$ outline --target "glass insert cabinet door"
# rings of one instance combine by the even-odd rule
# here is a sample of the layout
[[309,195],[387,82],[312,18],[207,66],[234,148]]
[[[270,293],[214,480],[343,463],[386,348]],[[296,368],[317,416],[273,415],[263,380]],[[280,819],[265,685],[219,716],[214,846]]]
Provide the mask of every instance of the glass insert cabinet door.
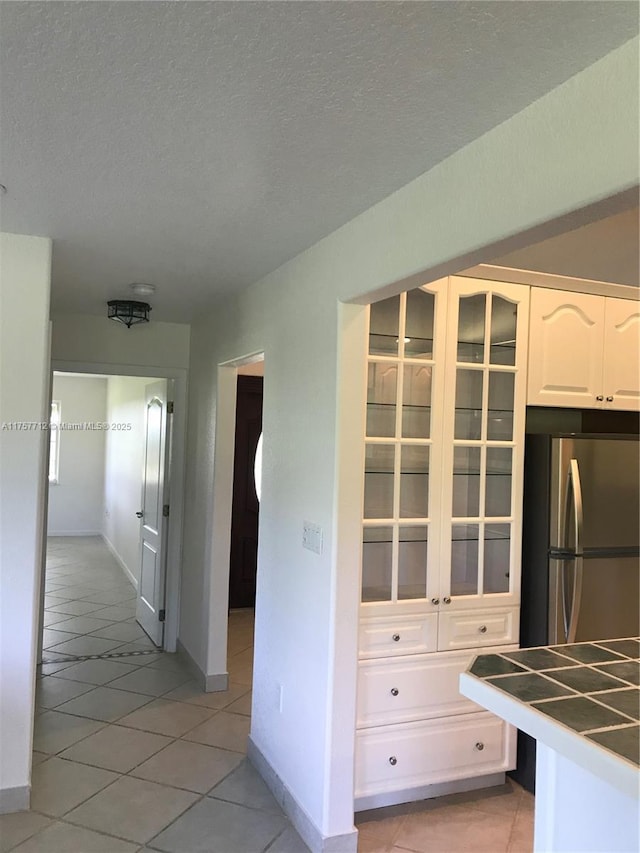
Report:
[[439,532],[433,522],[432,507],[437,488],[432,469],[434,437],[441,433],[443,382],[436,360],[444,356],[443,340],[446,318],[446,294],[441,284],[436,284],[372,304],[369,311],[362,558],[362,603],[418,601],[436,594],[438,582],[436,545]]
[[456,288],[450,295],[448,321],[444,456],[451,477],[444,477],[441,586],[444,598],[463,606],[490,594],[494,604],[508,604],[519,597],[520,521],[525,403],[525,373],[528,314],[528,289],[523,286],[493,283],[490,290],[483,289],[485,282],[469,279],[456,279]]

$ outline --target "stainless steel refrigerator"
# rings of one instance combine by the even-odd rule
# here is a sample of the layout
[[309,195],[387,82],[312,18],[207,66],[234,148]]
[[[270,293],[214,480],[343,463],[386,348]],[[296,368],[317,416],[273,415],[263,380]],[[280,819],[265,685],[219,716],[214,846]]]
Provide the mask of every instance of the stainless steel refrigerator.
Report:
[[[526,436],[523,523],[521,618],[520,643],[523,648],[640,635],[640,444],[638,435],[553,435],[531,434]],[[535,742],[519,732],[518,745],[518,768],[512,775],[529,790],[533,790],[535,763]]]
[[640,444],[637,436],[576,435],[554,436],[529,435],[526,443],[522,607],[524,611],[520,645],[527,646],[637,636],[640,632]]

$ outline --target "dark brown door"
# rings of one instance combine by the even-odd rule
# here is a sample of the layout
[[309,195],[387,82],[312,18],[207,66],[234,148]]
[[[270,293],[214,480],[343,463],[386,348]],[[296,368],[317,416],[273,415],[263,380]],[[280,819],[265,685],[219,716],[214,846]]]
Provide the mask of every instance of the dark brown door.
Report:
[[254,463],[257,444],[262,428],[263,378],[254,376],[238,376],[236,418],[230,564],[229,609],[254,607],[255,603],[259,504],[255,490]]

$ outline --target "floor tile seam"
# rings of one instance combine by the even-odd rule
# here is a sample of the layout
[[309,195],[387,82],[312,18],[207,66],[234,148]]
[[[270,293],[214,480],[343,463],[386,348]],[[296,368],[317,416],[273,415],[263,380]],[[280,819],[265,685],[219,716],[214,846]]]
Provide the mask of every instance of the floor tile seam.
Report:
[[[31,834],[22,838],[15,844],[6,849],[5,853],[10,853],[22,844],[23,844],[35,837],[45,830],[51,827],[51,823],[36,830]],[[56,819],[41,812],[38,812],[30,808],[27,813],[33,813],[45,818],[50,821],[55,821]]]
[[[132,713],[145,707],[150,702],[146,702],[135,708],[127,710],[122,715],[112,719],[104,719],[88,716],[82,716],[77,712],[73,713],[62,710],[60,705],[55,709],[50,709],[68,716],[72,716],[79,717],[84,720],[101,723],[108,725],[117,724],[122,719]],[[152,701],[157,697],[149,696],[146,698]],[[78,699],[89,694],[82,694]],[[131,694],[139,696],[142,694]],[[126,691],[118,691],[122,693]]]
[[[103,786],[94,791],[84,799],[80,801],[60,815],[54,815],[43,813],[47,816],[59,820],[66,820],[66,817],[75,809],[85,804],[90,799],[106,790],[118,781],[122,774],[115,774],[119,777],[112,780]],[[105,771],[103,772],[115,773],[115,771]],[[103,770],[105,768],[97,768]],[[65,759],[59,759],[65,761]],[[72,761],[67,763],[73,763]]]
[[[64,757],[61,753],[56,756],[62,760],[85,765],[97,769],[106,770],[110,772],[118,773],[122,776],[128,776],[131,772],[139,767],[147,761],[172,745],[178,739],[174,737],[166,735],[157,735],[160,737],[165,737],[169,738],[171,742],[163,745],[156,751],[144,758],[135,766],[125,771],[119,770],[115,770],[99,765],[93,764],[86,760],[79,758]],[[114,726],[121,728],[125,728],[135,734],[139,734],[140,730],[118,725],[116,722],[112,724],[108,724],[105,728],[110,728]],[[73,748],[78,744],[72,744],[64,750]],[[157,734],[159,733],[143,732],[146,734]],[[140,777],[131,777],[135,779]],[[104,731],[103,729],[98,731]],[[99,732],[93,733],[98,734]]]
[[[234,800],[221,796],[216,796],[209,792],[204,794],[204,798],[242,807],[247,809],[253,812],[257,812],[261,814],[272,814],[277,813],[286,817],[281,805],[275,800],[278,811],[275,812],[273,808],[264,808],[247,803]],[[225,780],[221,779],[211,790],[212,791]],[[228,776],[234,771],[230,771]]]
[[[101,689],[107,688],[118,692],[140,697],[141,696],[147,697],[151,701],[157,698],[162,698],[151,694],[147,694],[115,687],[110,687],[106,684],[102,684],[100,685],[93,685],[93,689],[73,699],[66,700],[60,704],[65,704],[87,696],[91,693]],[[76,714],[72,712],[60,711],[60,713],[64,713],[84,717],[84,715]],[[136,673],[128,673],[128,675],[132,675]],[[116,679],[124,676],[118,676]],[[110,722],[115,722],[115,720],[111,720]],[[126,713],[132,713],[131,711]]]
[[[194,807],[204,799],[205,795],[197,794],[197,799],[188,805],[166,825],[147,840],[141,843],[145,846],[150,846],[156,838],[171,827],[175,823],[189,810]],[[180,789],[173,789],[185,793],[196,793],[194,792],[187,792]],[[140,780],[144,782],[149,780]]]
[[[95,833],[104,837],[105,838],[112,838],[132,844],[138,844],[140,843],[111,833],[107,833],[101,830],[81,824],[74,823],[65,817],[58,817],[53,819],[53,820],[75,828],[83,829]],[[51,828],[50,826],[42,829],[37,834]],[[69,851],[69,853],[80,853],[80,851]],[[47,817],[51,818],[51,816],[45,815]]]
[[[107,838],[114,838],[132,845],[136,845],[143,848],[147,842],[137,840],[114,834],[109,834],[96,828],[93,826],[72,820],[69,815],[74,810],[72,809],[62,818],[57,818],[61,821],[73,827],[86,830],[100,834]],[[107,787],[97,792],[92,796],[95,796],[107,790]],[[86,804],[89,800],[86,800],[73,808],[78,808],[82,805]],[[80,853],[80,851],[69,851],[69,853]]]
[[[74,679],[69,678],[65,679],[61,676],[58,676],[56,672],[49,675],[44,675],[43,678],[59,678],[59,680],[76,681],[79,683],[92,683],[90,682],[84,682]],[[131,673],[124,673],[124,675],[130,675],[139,669],[145,669],[147,665],[137,664],[139,665],[128,664],[124,664],[128,666],[135,666]],[[104,686],[112,681],[116,680],[124,676],[120,674],[115,676],[107,682],[104,682],[100,684],[94,684],[94,686]],[[96,660],[104,660],[104,658],[92,658],[86,661],[78,661],[76,662],[70,661],[70,663],[90,663]],[[109,662],[119,663],[122,659],[118,659],[116,660],[106,660]],[[60,670],[60,672],[67,671],[65,670]]]
[[[214,714],[222,711],[239,699],[243,698],[245,694],[242,696],[236,697],[236,699],[230,700],[228,704],[219,708],[216,708],[187,699],[176,698],[172,698],[168,701],[173,701],[193,707],[197,707],[204,708],[208,710],[212,710]],[[173,690],[175,690],[184,685],[179,685]],[[168,694],[164,694],[165,698]],[[171,690],[167,692],[172,692]],[[209,695],[205,693],[204,695]]]
[[269,851],[288,829],[292,826],[290,822],[288,822],[288,827],[286,824],[283,828],[267,845],[260,853],[269,853]]

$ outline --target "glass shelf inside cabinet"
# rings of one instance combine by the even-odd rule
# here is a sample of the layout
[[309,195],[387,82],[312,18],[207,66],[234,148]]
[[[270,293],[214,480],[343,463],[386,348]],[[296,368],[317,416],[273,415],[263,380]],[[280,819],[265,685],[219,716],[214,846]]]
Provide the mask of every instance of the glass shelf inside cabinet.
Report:
[[398,599],[402,600],[426,598],[428,527],[424,526],[408,527],[400,527],[399,536],[398,567]]
[[433,359],[433,350],[435,299],[435,295],[419,289],[407,292],[406,303],[406,318],[404,344],[404,354],[406,358]]
[[517,317],[517,305],[500,296],[492,295],[491,320],[490,364],[515,366],[516,333]]
[[370,306],[369,353],[373,355],[398,355],[399,337],[400,297],[398,296],[375,303]]
[[392,594],[392,527],[365,527],[363,531],[362,586],[361,595],[362,602],[386,601],[391,600]]

